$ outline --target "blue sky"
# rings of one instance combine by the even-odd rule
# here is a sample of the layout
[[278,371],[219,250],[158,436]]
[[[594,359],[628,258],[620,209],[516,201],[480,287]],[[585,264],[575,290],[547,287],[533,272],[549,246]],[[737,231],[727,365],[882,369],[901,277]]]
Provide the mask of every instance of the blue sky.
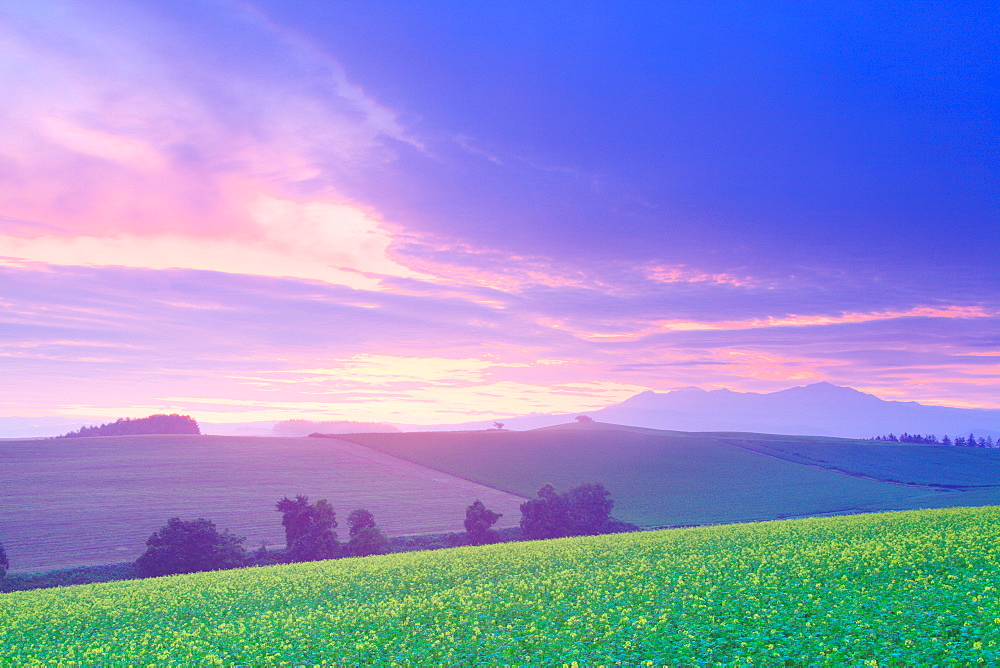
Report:
[[19,381],[0,402],[5,415],[107,417],[176,410],[217,422],[292,417],[430,422],[597,408],[643,390],[687,386],[764,392],[823,379],[894,398],[952,405],[1000,407],[1000,232],[998,202],[998,12],[995,3],[780,3],[276,2],[0,2],[0,71],[8,85],[0,116],[0,372]]

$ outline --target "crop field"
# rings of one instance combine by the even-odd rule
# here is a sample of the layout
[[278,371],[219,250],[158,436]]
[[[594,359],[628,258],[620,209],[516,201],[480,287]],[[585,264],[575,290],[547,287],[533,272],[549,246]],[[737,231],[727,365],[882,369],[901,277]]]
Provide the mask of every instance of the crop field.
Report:
[[[746,449],[711,435],[592,425],[582,428],[569,427],[524,431],[437,432],[352,435],[345,437],[396,456],[501,489],[531,497],[545,481],[563,489],[584,482],[603,482],[615,499],[614,517],[648,527],[764,520],[798,516],[891,509],[1000,504],[1000,487],[978,490],[976,494],[911,487],[846,474],[841,471]],[[965,469],[970,477],[977,476],[978,459],[961,459],[956,452],[950,480]],[[825,446],[837,439],[816,439]],[[878,452],[865,455],[877,463]],[[994,480],[1000,484],[1000,472]]]
[[721,440],[795,462],[839,470],[849,474],[913,484],[964,487],[1000,487],[1000,449],[989,449],[833,439],[771,438],[730,438],[720,435]]
[[0,597],[0,665],[224,664],[229,665],[553,664],[557,663],[648,665],[963,665],[1000,660],[1000,507],[920,511],[697,528],[498,545],[210,573],[5,594]]
[[504,516],[499,525],[517,525],[523,499],[346,442],[331,439],[200,436],[125,436],[0,442],[0,534],[15,571],[33,571],[134,560],[145,548],[145,540],[172,516],[188,519],[204,517],[247,538],[246,546],[252,550],[264,542],[274,546],[285,545],[281,517],[273,507],[280,497],[307,494],[311,499],[328,498],[337,510],[341,526],[352,509],[364,506],[373,512],[380,527],[389,535],[464,531],[465,508],[477,498]]

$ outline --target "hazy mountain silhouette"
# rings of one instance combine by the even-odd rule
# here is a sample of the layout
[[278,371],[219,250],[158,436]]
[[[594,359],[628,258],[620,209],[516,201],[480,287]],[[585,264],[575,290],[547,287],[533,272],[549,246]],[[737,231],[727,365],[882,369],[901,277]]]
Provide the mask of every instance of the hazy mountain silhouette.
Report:
[[863,437],[902,432],[957,436],[975,432],[977,436],[1000,433],[1000,410],[966,409],[925,405],[915,402],[886,401],[860,391],[823,382],[770,393],[735,392],[728,390],[707,391],[696,388],[685,388],[665,393],[643,392],[619,404],[589,413],[595,420],[640,426],[688,431],[750,431],[772,433],[851,437]]
[[[680,431],[740,431],[862,438],[901,432],[955,436],[973,433],[977,436],[1000,436],[1000,410],[930,406],[914,402],[886,401],[854,389],[823,382],[769,393],[737,392],[725,389],[706,391],[692,386],[660,394],[648,390],[615,405],[585,413],[595,420],[602,422]],[[572,421],[576,414],[532,415],[501,420],[509,429],[530,429]],[[432,428],[482,429],[491,427],[492,420],[445,427],[438,425]],[[433,427],[406,425],[405,430],[426,430]]]
[[[599,422],[681,431],[734,431],[862,438],[900,432],[956,436],[966,436],[971,432],[978,436],[1000,438],[1000,409],[969,409],[925,405],[915,402],[886,401],[854,389],[822,382],[769,393],[737,392],[725,389],[709,391],[691,387],[661,393],[645,391],[615,405],[585,413]],[[0,418],[0,437],[52,436],[70,423],[66,418]],[[539,428],[572,422],[579,413],[563,414],[537,414],[497,419],[509,429],[520,430]],[[274,421],[232,424],[200,423],[204,434],[273,436]],[[493,428],[494,419],[467,423],[426,425],[396,424],[403,431],[476,430]]]

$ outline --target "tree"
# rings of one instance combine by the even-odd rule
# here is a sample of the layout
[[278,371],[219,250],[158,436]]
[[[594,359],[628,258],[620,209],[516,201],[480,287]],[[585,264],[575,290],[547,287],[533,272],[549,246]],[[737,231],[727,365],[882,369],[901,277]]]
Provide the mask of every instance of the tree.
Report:
[[334,509],[326,499],[320,499],[314,505],[308,503],[308,496],[298,495],[294,500],[284,497],[276,503],[276,509],[283,514],[282,524],[285,528],[287,556],[291,562],[311,561],[335,558],[338,554],[340,546],[334,529],[338,526]]
[[563,494],[557,493],[551,484],[545,484],[538,491],[536,499],[531,499],[521,504],[522,517],[520,525],[527,539],[542,539],[578,535],[591,535],[606,531],[613,503],[607,490],[600,483],[588,483],[576,487]]
[[578,486],[570,490],[566,495],[566,504],[569,514],[571,535],[594,535],[602,532],[609,519],[610,513],[614,505],[609,493],[601,483],[586,483]]
[[347,548],[348,553],[352,556],[365,556],[387,554],[389,551],[389,542],[387,537],[375,526],[363,528],[349,540]]
[[2,543],[0,543],[0,580],[2,580],[5,576],[10,567],[9,560],[4,547]]
[[349,528],[349,535],[352,537],[356,536],[360,531],[366,528],[373,528],[376,526],[374,516],[366,509],[356,509],[349,514],[347,521]]
[[533,539],[542,539],[568,536],[569,525],[567,512],[565,506],[565,500],[555,492],[554,487],[547,482],[539,488],[536,499],[531,499],[521,504],[520,509],[522,513],[520,524],[526,538]]
[[504,423],[498,421],[494,421],[493,425],[496,430],[503,430],[504,428]]
[[282,523],[285,529],[286,541],[286,548],[290,549],[295,540],[307,531],[311,518],[311,507],[308,501],[308,497],[304,495],[298,495],[294,500],[284,497],[276,503],[276,509],[283,514]]
[[580,423],[592,423],[595,421],[590,416],[584,415],[578,415],[574,420]]
[[183,521],[177,517],[173,517],[146,541],[147,549],[135,562],[140,575],[146,577],[216,570],[239,567],[245,563],[246,553],[242,545],[246,538],[236,536],[227,530],[219,532],[212,521],[201,518],[190,521]]
[[373,515],[365,509],[357,509],[351,513],[348,519],[351,537],[347,545],[347,553],[352,556],[366,556],[380,554],[385,554],[389,552],[389,540],[377,527]]
[[478,498],[474,503],[467,507],[464,524],[470,544],[477,545],[482,545],[493,541],[494,533],[491,528],[503,515],[487,508]]

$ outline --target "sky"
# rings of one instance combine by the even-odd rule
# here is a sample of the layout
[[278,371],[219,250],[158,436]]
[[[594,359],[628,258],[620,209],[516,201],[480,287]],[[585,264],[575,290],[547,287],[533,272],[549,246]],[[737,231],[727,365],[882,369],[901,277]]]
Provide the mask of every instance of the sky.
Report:
[[60,416],[81,421],[177,411],[211,423],[299,418],[428,424],[597,409],[642,391],[692,387],[763,392],[828,380],[893,400],[1000,409],[1000,5],[983,2],[449,2],[260,0],[0,1],[0,417]]

